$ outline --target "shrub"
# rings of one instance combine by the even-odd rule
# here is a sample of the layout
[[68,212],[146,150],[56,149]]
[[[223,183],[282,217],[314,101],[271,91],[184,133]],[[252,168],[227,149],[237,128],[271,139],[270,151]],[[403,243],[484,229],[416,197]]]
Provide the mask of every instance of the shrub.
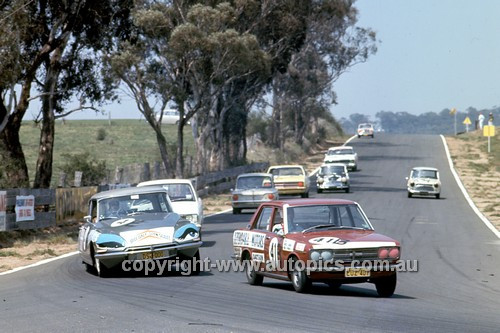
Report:
[[107,134],[106,130],[102,128],[99,128],[97,132],[97,139],[98,141],[102,141],[106,139]]
[[82,171],[82,181],[81,185],[84,186],[99,185],[106,176],[106,166],[105,161],[96,161],[91,158],[89,153],[83,153],[81,154],[63,154],[62,156],[66,161],[64,165],[59,169],[63,172],[67,174],[68,180],[70,183],[74,182],[74,177],[75,171]]

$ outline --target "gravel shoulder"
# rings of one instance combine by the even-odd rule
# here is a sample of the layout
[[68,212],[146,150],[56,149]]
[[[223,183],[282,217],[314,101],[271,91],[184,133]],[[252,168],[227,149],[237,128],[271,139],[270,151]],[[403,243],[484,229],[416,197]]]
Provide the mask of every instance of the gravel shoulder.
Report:
[[[446,139],[455,168],[459,176],[469,195],[477,207],[490,222],[500,231],[500,140],[495,137],[491,139],[491,152],[487,153],[487,138],[482,136],[479,130],[457,136],[447,136]],[[497,134],[500,127],[496,127]]]

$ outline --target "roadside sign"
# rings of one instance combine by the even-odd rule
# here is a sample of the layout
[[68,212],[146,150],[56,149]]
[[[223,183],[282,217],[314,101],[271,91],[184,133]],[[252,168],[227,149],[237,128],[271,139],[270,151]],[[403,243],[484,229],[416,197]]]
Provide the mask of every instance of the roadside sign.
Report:
[[484,126],[483,127],[483,136],[490,137],[495,136],[495,126],[491,125],[486,125]]
[[455,115],[457,111],[456,108],[452,108],[450,111],[450,115]]
[[495,126],[491,125],[486,125],[484,126],[483,127],[483,136],[489,137],[488,138],[488,153],[492,152],[491,151],[491,137],[494,136],[495,136]]
[[471,121],[469,117],[468,116],[464,119],[463,124],[468,125],[472,124],[471,123]]

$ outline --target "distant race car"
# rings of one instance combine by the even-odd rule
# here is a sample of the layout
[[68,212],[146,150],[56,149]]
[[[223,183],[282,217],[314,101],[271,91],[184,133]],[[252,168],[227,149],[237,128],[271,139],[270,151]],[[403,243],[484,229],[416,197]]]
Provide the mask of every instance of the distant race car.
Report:
[[332,163],[328,164],[323,164],[318,172],[317,177],[317,192],[321,193],[325,190],[342,190],[349,194],[350,188],[350,181],[348,171],[346,165],[341,163]]
[[438,169],[429,167],[416,167],[411,170],[409,177],[406,177],[407,183],[407,187],[408,197],[410,198],[414,195],[434,196],[438,199],[440,198],[441,186],[440,178]]
[[332,288],[339,288],[341,284],[361,283],[368,282],[374,283],[378,294],[383,297],[390,297],[395,292],[397,277],[396,269],[400,255],[400,242],[376,233],[365,214],[356,202],[336,199],[294,199],[273,201],[262,204],[253,216],[248,227],[234,231],[233,236],[234,258],[245,263],[247,281],[253,285],[261,285],[265,277],[291,281],[294,289],[298,292],[306,292],[312,282],[324,282]]
[[107,275],[112,268],[119,267],[124,260],[136,261],[177,258],[181,261],[191,260],[191,274],[199,274],[199,265],[194,265],[200,257],[199,249],[202,244],[199,227],[174,212],[171,206],[167,190],[160,186],[137,187],[101,192],[93,195],[89,201],[89,215],[84,217],[86,223],[79,229],[78,246],[79,253],[88,271],[95,271],[99,277]]
[[354,171],[358,169],[358,156],[356,152],[353,147],[349,146],[340,146],[334,147],[329,148],[324,158],[324,164],[331,163],[342,163],[346,165],[350,169]]
[[299,165],[273,165],[275,166],[270,166],[267,172],[273,175],[273,180],[276,188],[277,188],[280,195],[301,195],[302,198],[306,198],[309,197],[310,181],[308,176],[303,166]]
[[184,218],[194,223],[199,227],[201,227],[203,222],[203,201],[198,195],[192,183],[189,179],[160,179],[138,183],[137,187],[156,185],[162,185],[168,192],[169,197],[173,210]]
[[358,138],[360,138],[362,136],[371,136],[371,138],[374,138],[374,129],[372,124],[368,123],[363,123],[358,125],[357,134]]
[[272,174],[262,173],[245,173],[247,174],[242,174],[237,177],[235,188],[231,190],[231,201],[233,210],[233,214],[240,214],[242,209],[252,208],[254,209],[258,207],[261,203],[279,199],[279,194],[277,189],[275,188]]

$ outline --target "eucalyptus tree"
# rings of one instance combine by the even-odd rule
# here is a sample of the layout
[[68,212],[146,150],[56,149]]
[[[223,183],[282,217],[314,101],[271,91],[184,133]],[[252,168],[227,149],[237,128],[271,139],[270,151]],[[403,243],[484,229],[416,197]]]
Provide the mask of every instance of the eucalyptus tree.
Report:
[[375,33],[369,29],[357,27],[357,11],[352,0],[323,0],[311,2],[310,12],[307,18],[306,38],[299,51],[293,55],[285,73],[276,77],[273,83],[275,93],[274,100],[273,119],[281,135],[274,135],[274,144],[283,149],[285,134],[287,127],[293,133],[294,141],[301,144],[306,132],[314,121],[320,116],[325,117],[329,105],[336,102],[336,96],[333,90],[333,83],[349,68],[359,63],[366,61],[370,55],[376,52],[376,41]]
[[[17,56],[12,67],[12,76],[0,78],[0,95],[3,101],[0,116],[4,115],[0,129],[0,156],[2,160],[2,170],[1,174],[3,185],[10,187],[29,187],[29,179],[24,155],[19,136],[22,120],[32,99],[39,98],[43,101],[40,114],[42,125],[39,154],[34,185],[38,187],[49,187],[52,171],[52,156],[55,132],[54,125],[56,114],[63,115],[69,112],[63,108],[63,104],[77,95],[83,104],[87,101],[103,100],[102,87],[97,84],[95,68],[99,64],[93,58],[92,51],[103,47],[105,35],[117,30],[123,33],[124,29],[111,29],[109,25],[112,20],[122,20],[124,12],[128,12],[129,2],[120,0],[103,2],[42,0],[34,1],[14,1],[2,1],[0,19],[1,25],[7,37],[0,39],[2,49],[7,48],[6,39],[11,42]],[[40,95],[32,96],[33,88],[38,87]],[[4,56],[2,51],[2,65]]]

